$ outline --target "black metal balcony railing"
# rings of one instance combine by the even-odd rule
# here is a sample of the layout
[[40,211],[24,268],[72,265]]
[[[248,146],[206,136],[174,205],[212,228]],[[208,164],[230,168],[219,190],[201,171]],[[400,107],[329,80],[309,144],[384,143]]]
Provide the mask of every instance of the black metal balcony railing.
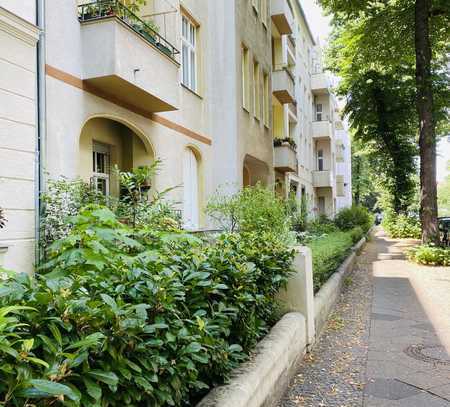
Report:
[[146,22],[141,19],[131,10],[119,1],[117,0],[100,0],[78,6],[78,18],[80,22],[84,22],[115,17],[119,19],[148,42],[167,55],[172,59],[176,61],[176,55],[180,53],[175,47]]

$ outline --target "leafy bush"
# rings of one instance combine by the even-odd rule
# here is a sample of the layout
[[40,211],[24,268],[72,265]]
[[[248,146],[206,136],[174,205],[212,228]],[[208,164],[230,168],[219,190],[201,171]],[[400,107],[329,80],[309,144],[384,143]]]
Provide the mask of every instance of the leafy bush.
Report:
[[339,267],[348,255],[353,244],[352,237],[352,232],[337,231],[321,237],[321,238],[309,241],[306,245],[311,248],[313,261],[313,269],[314,289],[316,293],[320,288]]
[[350,230],[350,236],[352,240],[353,243],[355,244],[363,237],[364,233],[363,229],[359,226],[357,226]]
[[382,223],[382,227],[391,238],[404,238],[421,239],[421,228],[419,219],[415,217],[408,216],[403,214],[399,215],[396,215],[392,213],[387,213],[384,218]]
[[450,266],[450,248],[440,247],[429,245],[422,245],[411,249],[407,253],[408,259],[420,264],[426,265],[437,266]]
[[243,232],[260,232],[269,231],[279,235],[287,241],[291,239],[290,232],[290,221],[285,203],[281,198],[277,197],[274,191],[259,185],[252,187],[247,187],[233,194],[229,194],[219,191],[209,200],[206,208],[206,212],[220,228],[232,232],[236,231]]
[[336,226],[332,220],[323,215],[321,215],[321,216],[309,223],[307,227],[308,232],[309,232],[314,235],[320,235],[332,233],[338,231],[337,227]]
[[354,206],[340,210],[337,214],[335,218],[335,223],[338,228],[342,230],[350,230],[357,226],[361,227],[364,232],[367,232],[373,223],[373,218],[369,212],[365,207],[353,205]]
[[109,209],[102,207],[89,207],[71,220],[72,228],[67,237],[56,241],[49,249],[49,260],[34,279],[24,274],[12,275],[0,287],[0,398],[9,406],[37,405],[96,406],[151,406],[194,404],[207,388],[223,381],[269,328],[275,314],[274,295],[287,279],[293,254],[272,232],[264,231],[221,235],[214,245],[203,245],[202,241],[187,234],[162,232],[147,228],[132,228],[120,222]]
[[[160,230],[175,230],[180,229],[180,218],[169,201],[165,200],[165,194],[171,189],[158,193],[151,190],[151,179],[157,172],[160,166],[160,161],[156,160],[151,166],[143,166],[136,168],[129,172],[116,170],[121,191],[119,198],[104,195],[95,191],[89,184],[80,179],[70,180],[64,178],[49,181],[47,193],[42,196],[43,208],[41,234],[41,245],[45,252],[52,243],[67,236],[73,226],[68,218],[78,215],[83,206],[91,204],[99,204],[107,206],[116,214],[121,221],[135,227],[145,225]],[[152,197],[148,195],[153,192]]]

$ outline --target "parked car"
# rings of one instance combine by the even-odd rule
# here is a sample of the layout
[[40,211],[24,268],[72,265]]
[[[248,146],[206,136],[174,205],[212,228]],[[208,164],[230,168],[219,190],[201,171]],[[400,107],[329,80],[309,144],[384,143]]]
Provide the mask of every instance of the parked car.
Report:
[[450,216],[446,217],[442,217],[438,218],[438,223],[439,229],[441,236],[441,242],[446,246],[450,246],[449,234],[450,230]]

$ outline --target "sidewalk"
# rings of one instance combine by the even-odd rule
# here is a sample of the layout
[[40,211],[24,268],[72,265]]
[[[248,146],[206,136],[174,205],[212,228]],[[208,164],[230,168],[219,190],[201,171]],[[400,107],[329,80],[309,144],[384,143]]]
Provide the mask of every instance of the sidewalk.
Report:
[[346,282],[347,286],[317,345],[311,355],[303,362],[297,375],[279,406],[285,407],[302,406],[357,407],[438,407],[450,406],[450,268],[434,268],[418,266],[406,261],[402,252],[416,242],[389,239],[379,230],[359,258],[353,274]]

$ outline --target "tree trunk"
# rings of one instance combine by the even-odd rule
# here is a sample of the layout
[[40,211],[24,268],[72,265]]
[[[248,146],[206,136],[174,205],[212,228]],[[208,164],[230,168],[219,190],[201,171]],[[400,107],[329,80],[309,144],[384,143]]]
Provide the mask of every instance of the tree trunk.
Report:
[[421,187],[420,210],[420,216],[422,228],[422,243],[439,243],[439,236],[437,220],[437,197],[436,174],[436,145],[435,128],[433,116],[433,96],[431,74],[431,61],[432,55],[429,34],[429,19],[431,4],[431,0],[416,0],[415,5],[415,37],[416,67],[417,109],[419,120],[420,133],[419,137],[420,157],[420,179]]

